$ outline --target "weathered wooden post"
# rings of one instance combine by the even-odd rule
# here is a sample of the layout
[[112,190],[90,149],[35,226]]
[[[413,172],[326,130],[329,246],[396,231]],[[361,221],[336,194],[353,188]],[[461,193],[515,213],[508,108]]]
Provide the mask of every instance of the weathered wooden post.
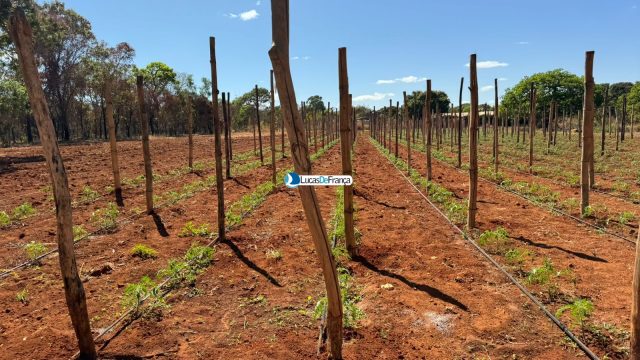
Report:
[[228,122],[225,122],[225,130],[227,134],[227,138],[226,139],[227,143],[227,147],[229,154],[229,161],[233,160],[233,156],[232,135],[232,125],[233,121],[232,114],[232,103],[231,99],[230,92],[227,92],[227,116]]
[[407,125],[406,124],[407,130],[406,128],[407,153],[408,157],[407,158],[407,171],[409,176],[411,172],[411,122],[408,116],[406,91],[403,91],[403,115],[404,121]]
[[458,148],[457,167],[461,169],[462,157],[461,152],[462,146],[461,142],[462,136],[462,124],[463,120],[462,115],[462,97],[464,81],[464,77],[461,77],[459,93],[459,98],[458,121]]
[[432,158],[431,160],[432,134],[431,97],[432,96],[431,89],[431,79],[426,79],[426,85],[427,89],[426,90],[424,110],[425,114],[426,128],[426,156],[427,176],[427,180],[430,181],[432,180]]
[[228,142],[227,132],[228,122],[227,103],[226,96],[225,92],[222,92],[222,108],[224,128],[224,133],[225,155],[225,173],[226,179],[231,179],[230,165],[231,165],[229,154],[228,146],[229,140]]
[[274,79],[274,74],[273,70],[270,70],[270,114],[271,118],[270,127],[270,143],[271,149],[272,171],[272,181],[275,187],[277,183],[276,176],[276,157],[275,134],[275,102]]
[[498,127],[499,112],[498,93],[498,80],[496,77],[494,80],[494,96],[493,125],[493,130],[494,132],[493,137],[494,169],[497,177],[498,169],[499,158]]
[[591,161],[593,157],[593,129],[594,107],[594,91],[595,85],[593,75],[593,69],[594,51],[586,51],[584,88],[582,136],[583,140],[581,168],[581,214],[584,214],[586,207],[589,206],[589,191],[591,186],[590,179]]
[[146,208],[147,214],[153,214],[154,210],[153,197],[153,178],[149,142],[149,121],[147,115],[144,94],[144,83],[143,76],[138,75],[136,80],[137,86],[137,96],[139,108],[139,115],[141,124],[143,156],[144,160],[145,180],[145,186]]
[[397,101],[396,104],[395,124],[395,157],[398,158],[399,140],[399,101]]
[[[347,58],[346,48],[339,48],[339,82],[340,104],[340,136],[342,165],[343,175],[352,175],[351,152],[352,147],[351,124],[351,103],[349,93]],[[353,186],[344,186],[344,204],[345,234],[346,246],[349,253],[353,259],[357,255],[357,250],[355,242],[353,215]]]
[[32,30],[22,10],[16,10],[9,19],[9,29],[10,35],[15,45],[22,74],[27,90],[32,112],[35,120],[51,180],[56,209],[57,237],[60,268],[63,279],[66,303],[78,342],[81,359],[96,359],[97,355],[91,331],[84,289],[78,273],[74,251],[72,208],[66,172],[57,142],[55,131],[38,72],[34,54]]
[[258,131],[259,147],[259,149],[261,164],[264,165],[263,148],[261,132],[261,124],[259,110],[259,96],[258,85],[255,85],[255,97],[256,115],[256,119]]
[[635,259],[632,287],[631,321],[630,352],[630,359],[636,360],[640,359],[640,231],[636,242]]
[[108,79],[105,84],[105,99],[106,107],[105,105],[106,118],[108,126],[108,130],[110,145],[110,150],[114,183],[114,189],[117,206],[124,206],[122,194],[122,190],[119,167],[116,133],[116,128],[113,113],[112,79]]
[[[289,136],[290,146],[296,172],[303,174],[311,174],[311,164],[308,150],[304,137],[304,126],[297,108],[297,103],[289,66],[289,8],[288,0],[271,0],[272,20],[273,44],[269,52],[275,75],[284,120]],[[342,318],[343,314],[337,273],[327,234],[314,188],[310,186],[300,186],[298,188],[307,221],[321,265],[327,291],[327,326],[330,354],[335,359],[342,359]]]
[[215,47],[215,37],[209,37],[210,49],[211,78],[212,94],[212,108],[214,128],[215,156],[216,185],[217,201],[217,208],[218,236],[221,242],[226,240],[225,221],[224,187],[223,183],[222,164],[221,126],[218,108],[218,96],[217,69]]
[[609,89],[608,91],[609,84],[606,84],[605,87],[604,99],[602,112],[602,116],[601,143],[601,156],[603,156],[605,152],[605,140],[606,136],[605,132],[606,114],[606,110],[608,106],[608,97]]
[[621,128],[620,141],[623,142],[625,138],[626,127],[626,123],[627,103],[627,98],[626,94],[623,95],[622,114],[622,119]]
[[471,54],[470,59],[470,89],[471,95],[470,108],[469,141],[469,169],[470,183],[468,207],[468,214],[467,225],[469,229],[476,228],[476,221],[477,203],[476,205],[477,195],[478,165],[477,164],[477,136],[478,132],[476,130],[478,127],[478,88],[477,79],[476,58],[476,54]]
[[535,132],[536,120],[536,94],[537,90],[534,83],[531,83],[529,97],[530,95],[530,103],[529,132],[529,173],[532,174],[533,172],[533,145]]
[[187,100],[186,98],[187,106],[187,122],[188,144],[188,166],[190,170],[193,168],[193,116],[191,95],[187,95]]
[[285,122],[283,114],[281,109],[280,113],[281,115],[281,145],[282,159],[286,158],[285,149]]

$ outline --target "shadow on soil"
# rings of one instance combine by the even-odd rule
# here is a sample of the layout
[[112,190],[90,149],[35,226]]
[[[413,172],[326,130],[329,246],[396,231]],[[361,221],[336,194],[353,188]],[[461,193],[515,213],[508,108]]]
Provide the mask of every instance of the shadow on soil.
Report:
[[361,264],[370,270],[384,276],[392,278],[400,281],[412,288],[425,293],[431,296],[453,305],[465,311],[468,311],[468,307],[450,295],[444,293],[437,289],[424,284],[419,284],[407,279],[403,276],[386,270],[380,269],[370,262],[365,258],[361,256],[356,256],[353,260]]
[[517,237],[512,238],[527,244],[536,247],[546,249],[556,249],[573,255],[580,258],[591,261],[608,263],[609,262],[605,259],[595,256],[562,248],[562,247],[535,242],[522,236]]
[[170,235],[167,231],[159,214],[152,212],[151,215],[153,218],[155,224],[159,233],[162,237],[167,237]]
[[278,287],[282,287],[282,285],[265,270],[261,268],[245,256],[239,248],[229,239],[226,239],[220,243],[222,243],[227,245],[243,263],[253,270],[257,272],[266,278],[270,282],[274,285]]

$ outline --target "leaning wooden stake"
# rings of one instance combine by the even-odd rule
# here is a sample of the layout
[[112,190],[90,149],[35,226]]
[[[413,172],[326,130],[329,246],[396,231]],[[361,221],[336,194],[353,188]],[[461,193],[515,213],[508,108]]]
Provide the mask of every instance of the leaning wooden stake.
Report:
[[117,146],[116,129],[113,113],[113,97],[111,84],[111,80],[107,80],[105,87],[105,99],[106,105],[105,109],[110,143],[110,150],[114,183],[114,192],[118,206],[124,206],[123,199],[119,167]]
[[535,132],[536,122],[536,95],[537,89],[535,88],[535,84],[532,83],[530,87],[530,93],[529,91],[530,101],[530,106],[529,129],[530,127],[529,136],[529,173],[533,173],[533,145]]
[[[308,149],[304,135],[304,125],[297,108],[297,103],[289,66],[289,5],[288,0],[271,0],[273,44],[269,54],[273,67],[284,120],[287,130],[295,171],[301,174],[311,174],[311,165]],[[298,188],[306,218],[322,268],[327,292],[327,326],[330,354],[333,359],[342,359],[342,319],[343,313],[336,268],[318,200],[314,188],[310,186],[300,186]]]
[[144,83],[143,76],[138,75],[136,80],[137,88],[137,96],[139,108],[139,113],[142,135],[142,143],[144,163],[145,179],[145,188],[146,208],[147,214],[152,214],[154,210],[153,197],[153,180],[151,159],[149,141],[149,121],[147,115],[144,94]]
[[467,225],[469,229],[477,227],[475,219],[477,210],[477,206],[476,202],[477,198],[478,167],[477,160],[477,139],[478,131],[475,130],[478,128],[478,89],[476,63],[476,54],[472,54],[470,57],[470,87],[471,97],[470,106],[469,143],[469,169],[470,183],[468,207],[468,214]]
[[593,157],[593,136],[594,102],[594,91],[595,85],[593,75],[593,69],[594,51],[586,51],[585,68],[584,89],[583,112],[582,134],[583,140],[581,166],[581,214],[584,214],[586,207],[589,206],[589,191],[591,186],[590,181],[591,160]]
[[427,176],[427,180],[430,181],[432,180],[432,161],[431,157],[432,137],[432,127],[431,104],[431,79],[427,79],[426,87],[427,85],[425,100],[424,110],[425,114],[426,128],[426,154]]
[[[352,175],[351,152],[353,139],[351,133],[351,114],[352,110],[349,92],[349,88],[347,64],[347,57],[346,48],[339,48],[339,82],[340,104],[340,138],[343,175]],[[344,207],[345,229],[345,239],[347,250],[352,258],[358,255],[355,241],[353,217],[353,186],[344,186]]]
[[275,105],[274,82],[274,77],[273,70],[270,70],[270,114],[271,118],[270,127],[270,145],[271,149],[272,171],[272,181],[275,187],[277,182],[276,177],[276,156],[275,133]]
[[212,94],[212,108],[214,128],[215,156],[216,185],[217,201],[217,208],[218,236],[221,242],[226,239],[225,226],[225,216],[224,193],[222,165],[221,125],[218,108],[218,93],[216,57],[215,48],[215,37],[209,37],[210,49],[211,78]]
[[81,359],[96,359],[97,355],[91,331],[84,289],[78,273],[74,251],[74,244],[72,226],[72,208],[66,172],[57,142],[56,135],[38,72],[34,54],[32,30],[24,14],[20,9],[10,16],[9,25],[9,31],[16,48],[23,78],[26,86],[33,115],[35,119],[39,135],[51,179],[56,208],[57,238],[59,253],[59,262],[64,286],[66,302],[78,343]]

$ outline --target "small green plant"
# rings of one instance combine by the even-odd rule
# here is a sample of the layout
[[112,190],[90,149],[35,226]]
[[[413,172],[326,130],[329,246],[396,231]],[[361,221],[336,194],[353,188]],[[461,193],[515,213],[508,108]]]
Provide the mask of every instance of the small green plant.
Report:
[[478,239],[477,243],[481,246],[486,249],[490,252],[496,254],[503,254],[507,251],[506,247],[509,242],[509,236],[507,231],[503,227],[499,227],[494,231],[488,230],[483,232]]
[[528,255],[530,254],[528,250],[524,250],[516,248],[515,249],[511,249],[506,252],[505,254],[505,258],[508,263],[512,265],[519,265],[523,263]]
[[73,237],[74,241],[77,241],[87,236],[88,232],[87,231],[84,227],[83,225],[74,225],[73,228]]
[[[365,314],[356,304],[361,301],[362,296],[358,294],[352,282],[352,278],[347,269],[340,267],[338,268],[339,278],[339,282],[341,293],[341,297],[343,308],[343,326],[346,328],[356,328],[360,320],[364,318]],[[319,299],[314,309],[313,316],[316,320],[321,318],[327,312],[328,301],[326,296]]]
[[198,274],[211,264],[214,252],[213,248],[205,246],[199,246],[194,244],[189,249],[182,260],[170,259],[168,266],[157,273],[160,278],[168,278],[168,287],[176,287],[183,283],[190,285],[194,284]]
[[26,305],[29,301],[29,294],[27,289],[23,289],[16,294],[16,300]]
[[209,225],[205,223],[198,226],[194,225],[193,221],[188,221],[184,226],[178,236],[181,237],[206,237],[212,234],[209,229]]
[[570,315],[574,323],[578,325],[582,325],[584,321],[591,315],[594,309],[593,303],[587,299],[577,299],[569,304],[563,306],[559,308],[556,312],[556,316],[559,317],[566,311],[570,311]]
[[124,309],[134,308],[133,309],[134,316],[140,316],[140,306],[145,299],[150,298],[152,299],[151,306],[153,307],[162,306],[164,303],[157,287],[156,283],[147,276],[144,276],[138,283],[128,284],[125,288],[123,297],[121,303]]
[[595,211],[591,205],[584,207],[584,209],[582,215],[583,218],[589,218],[594,217],[595,213]]
[[134,257],[137,257],[141,259],[145,259],[156,258],[158,253],[157,252],[157,251],[152,248],[142,244],[137,244],[130,250],[130,254]]
[[532,269],[527,278],[528,282],[532,284],[540,284],[542,285],[547,284],[556,273],[553,264],[549,258],[545,258],[542,266]]
[[4,211],[0,211],[0,228],[3,228],[8,226],[11,224],[11,220],[8,214]]
[[100,230],[107,232],[112,232],[116,230],[118,226],[117,222],[117,218],[119,214],[119,211],[117,207],[114,203],[108,203],[106,207],[95,211],[92,213],[91,220],[93,222],[98,226]]
[[623,211],[619,216],[619,220],[620,224],[626,225],[627,224],[635,219],[635,213],[628,211]]
[[271,249],[266,252],[266,257],[269,259],[276,261],[280,261],[282,259],[282,255],[283,256],[281,251],[277,249]]
[[24,219],[29,216],[33,215],[36,211],[30,203],[25,202],[17,207],[13,210],[13,216],[12,214],[13,219],[20,220]]
[[32,261],[36,261],[40,256],[47,252],[47,249],[45,245],[39,242],[31,241],[31,242],[25,245],[24,248],[27,255],[28,259]]
[[90,202],[100,197],[100,194],[89,186],[84,186],[81,192],[81,202]]

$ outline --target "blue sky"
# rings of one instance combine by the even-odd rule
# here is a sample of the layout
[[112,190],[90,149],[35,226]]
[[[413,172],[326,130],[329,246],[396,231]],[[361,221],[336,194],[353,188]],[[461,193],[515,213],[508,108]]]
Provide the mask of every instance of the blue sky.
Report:
[[[640,81],[640,0],[570,0],[540,1],[490,0],[417,1],[341,0],[291,0],[291,64],[298,100],[317,94],[337,106],[338,94],[338,47],[347,46],[350,90],[358,104],[372,106],[387,105],[390,98],[401,101],[402,91],[424,90],[424,78],[432,78],[433,88],[446,91],[457,104],[460,77],[465,76],[465,88],[468,84],[468,55],[475,52],[486,67],[479,69],[480,102],[493,102],[493,79],[498,77],[500,94],[528,74],[560,68],[582,75],[585,50],[596,50],[594,75],[597,82]],[[271,44],[270,5],[268,0],[203,1],[146,0],[67,0],[65,4],[91,21],[96,36],[112,45],[122,41],[129,42],[136,50],[136,65],[143,66],[152,61],[163,61],[179,72],[192,73],[196,79],[210,75],[208,37],[216,36],[219,87],[235,97],[257,85],[268,87],[270,63],[267,52]],[[462,100],[470,98],[466,89]]]

